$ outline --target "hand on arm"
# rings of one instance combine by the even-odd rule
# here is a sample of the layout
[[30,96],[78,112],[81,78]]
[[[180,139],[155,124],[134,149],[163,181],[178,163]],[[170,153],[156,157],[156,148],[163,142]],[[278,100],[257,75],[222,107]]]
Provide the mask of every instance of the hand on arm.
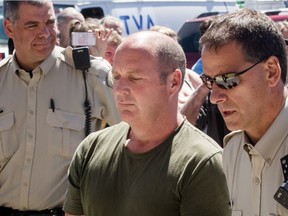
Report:
[[187,119],[191,124],[195,125],[197,120],[198,115],[201,107],[205,101],[206,99],[207,94],[208,96],[209,91],[205,85],[203,84],[201,84],[193,93],[189,98],[187,102],[180,108],[180,112],[184,115],[185,115]]

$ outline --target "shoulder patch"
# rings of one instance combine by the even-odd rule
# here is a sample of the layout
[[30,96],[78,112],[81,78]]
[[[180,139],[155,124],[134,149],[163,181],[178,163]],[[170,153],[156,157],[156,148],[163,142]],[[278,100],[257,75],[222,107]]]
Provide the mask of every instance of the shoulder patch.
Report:
[[107,85],[108,86],[112,88],[113,88],[113,77],[111,71],[109,71],[106,77],[106,81]]

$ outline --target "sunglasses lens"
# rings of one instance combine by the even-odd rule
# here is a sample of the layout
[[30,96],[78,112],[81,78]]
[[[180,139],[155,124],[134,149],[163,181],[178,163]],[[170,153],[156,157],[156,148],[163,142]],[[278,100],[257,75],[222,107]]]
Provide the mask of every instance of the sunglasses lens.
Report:
[[201,75],[200,77],[202,81],[207,88],[211,90],[213,85],[213,79],[209,77],[204,76],[206,75]]
[[222,75],[215,77],[215,83],[216,83],[218,87],[225,89],[231,89],[239,85],[240,81],[239,77],[235,74],[237,73],[230,73],[228,74]]

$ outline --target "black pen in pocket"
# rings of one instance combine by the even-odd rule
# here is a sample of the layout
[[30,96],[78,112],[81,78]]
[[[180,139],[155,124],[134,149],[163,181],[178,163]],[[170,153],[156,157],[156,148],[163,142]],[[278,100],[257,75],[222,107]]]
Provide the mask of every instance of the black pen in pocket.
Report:
[[54,113],[55,111],[55,103],[53,99],[51,97],[50,102],[50,108],[51,108]]

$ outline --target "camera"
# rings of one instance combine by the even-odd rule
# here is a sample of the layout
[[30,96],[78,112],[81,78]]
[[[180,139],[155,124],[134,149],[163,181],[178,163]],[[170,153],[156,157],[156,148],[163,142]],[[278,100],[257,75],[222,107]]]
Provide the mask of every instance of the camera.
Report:
[[284,177],[284,182],[278,189],[274,196],[274,199],[283,206],[287,209],[288,209],[288,154],[279,160],[281,161],[282,169]]
[[72,46],[92,46],[96,45],[96,37],[94,32],[72,32],[71,34]]
[[274,196],[274,199],[283,206],[287,209],[288,209],[288,182],[286,182],[282,184],[277,191]]

